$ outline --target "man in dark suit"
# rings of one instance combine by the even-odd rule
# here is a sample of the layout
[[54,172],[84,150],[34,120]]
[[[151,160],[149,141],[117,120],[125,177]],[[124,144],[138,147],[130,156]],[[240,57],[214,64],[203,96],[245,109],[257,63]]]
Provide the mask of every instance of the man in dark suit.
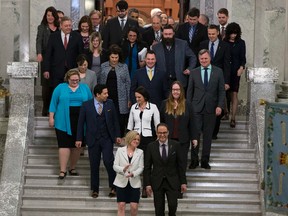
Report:
[[[193,110],[194,110],[193,121],[196,126],[198,133],[198,137],[202,130],[203,134],[203,144],[201,162],[201,167],[205,169],[211,169],[209,164],[212,136],[214,128],[216,117],[220,115],[224,106],[225,91],[224,88],[224,79],[222,70],[220,68],[211,65],[211,60],[209,50],[205,49],[199,51],[198,57],[201,66],[193,70],[190,74],[188,87],[187,94],[187,100],[192,102]],[[191,163],[189,167],[191,169],[195,169],[199,164],[198,154],[199,150],[199,145],[195,146],[197,147],[192,147],[191,152]]]
[[133,104],[136,103],[135,92],[135,91],[139,86],[143,86],[147,91],[149,94],[150,98],[150,102],[156,104],[159,110],[162,101],[167,98],[167,96],[169,88],[167,83],[167,79],[165,71],[161,70],[160,69],[155,67],[156,61],[156,56],[154,51],[151,50],[146,53],[145,63],[146,61],[146,67],[138,69],[136,72],[131,84],[130,97]]
[[177,38],[187,41],[188,45],[194,53],[196,57],[197,56],[199,51],[199,46],[201,42],[208,39],[207,34],[207,27],[199,23],[199,19],[200,13],[199,9],[198,9],[194,7],[189,10],[187,14],[188,16],[188,22],[179,25],[176,35],[176,39]]
[[146,32],[145,31],[142,35],[143,42],[144,40],[148,45],[149,49],[151,49],[152,45],[154,45],[160,42],[162,38],[162,28],[161,19],[160,15],[155,15],[151,18],[152,20],[152,26],[147,29]]
[[[117,116],[114,105],[112,100],[108,99],[108,90],[106,86],[101,84],[97,84],[94,88],[94,99],[88,101],[83,103],[81,108],[78,122],[76,143],[76,147],[81,147],[82,142],[85,140],[88,148],[91,172],[91,183],[92,197],[97,199],[99,192],[99,168],[100,164],[101,154],[102,152],[104,164],[108,174],[109,187],[111,188],[109,195],[109,197],[114,197],[116,193],[113,184],[116,175],[113,169],[114,156],[113,151],[113,143],[115,142],[119,144],[121,142],[119,124]],[[85,133],[86,139],[85,139],[84,135]]]
[[180,81],[186,91],[189,76],[190,72],[196,65],[197,60],[195,55],[189,47],[186,41],[175,38],[175,33],[173,27],[170,25],[166,25],[163,29],[162,41],[152,46],[152,50],[155,52],[157,60],[157,68],[165,69],[169,87],[175,80]]
[[[219,40],[219,29],[217,25],[215,25],[211,24],[208,28],[208,36],[209,40],[204,41],[200,43],[200,49],[209,49],[211,58],[211,64],[218,67],[222,69],[224,77],[225,83],[225,91],[229,90],[230,86],[230,75],[231,71],[230,58],[230,49],[229,44],[221,40]],[[213,139],[217,139],[217,134],[218,134],[221,122],[221,118],[222,118],[224,114],[224,109],[220,116],[217,116],[216,121],[215,128],[213,134]]]
[[183,194],[187,189],[187,184],[185,172],[185,169],[181,155],[179,143],[168,138],[169,133],[167,124],[161,123],[157,125],[157,131],[156,131],[158,139],[155,141],[148,144],[145,154],[144,165],[144,186],[146,186],[146,190],[148,197],[153,193],[155,212],[155,216],[165,216],[165,194],[168,202],[169,216],[176,216],[177,206],[177,199],[180,186]]
[[89,16],[91,20],[93,31],[98,32],[100,32],[101,33],[103,29],[103,25],[101,24],[102,20],[102,13],[98,10],[92,10],[89,15]]
[[109,48],[111,44],[116,44],[120,46],[121,48],[121,45],[127,34],[128,29],[133,26],[134,27],[138,28],[139,26],[138,22],[132,19],[127,16],[128,3],[125,1],[121,0],[117,2],[116,7],[118,16],[113,18],[109,19],[102,32],[103,46],[104,50]]
[[83,53],[83,44],[82,39],[79,33],[75,31],[71,31],[72,29],[72,20],[68,17],[64,16],[61,20],[61,25],[60,23],[61,30],[50,35],[47,46],[46,57],[44,60],[44,71],[43,75],[45,79],[50,79],[51,88],[55,88],[60,83],[64,82],[64,77],[66,72],[71,69],[77,67],[76,59],[79,54]]

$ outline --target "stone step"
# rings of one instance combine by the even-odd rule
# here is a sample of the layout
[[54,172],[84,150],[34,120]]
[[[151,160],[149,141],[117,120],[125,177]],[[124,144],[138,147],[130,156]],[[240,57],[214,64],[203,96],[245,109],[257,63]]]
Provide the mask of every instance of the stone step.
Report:
[[[187,187],[205,187],[209,188],[214,187],[218,187],[241,188],[258,188],[259,184],[257,180],[253,179],[251,180],[236,178],[207,177],[207,178],[201,177],[197,178],[189,176],[187,178]],[[55,185],[60,184],[63,182],[58,180],[58,175],[48,175],[26,174],[25,177],[25,184],[28,185],[40,184],[43,185]],[[90,175],[70,176],[69,175],[65,179],[65,185],[75,185],[90,186]],[[108,178],[107,175],[101,175],[100,180],[102,182],[107,182]]]
[[[211,158],[210,163],[211,166],[216,167],[230,167],[228,168],[236,167],[242,167],[257,168],[257,164],[256,159],[248,159],[238,158],[240,159],[232,158]],[[59,162],[58,157],[58,155],[43,154],[30,154],[27,156],[28,164],[34,164],[41,165],[39,164],[46,165],[54,165],[58,166]],[[89,161],[87,152],[85,150],[85,155],[80,157],[79,162],[78,160],[78,165],[89,165]],[[189,160],[190,156],[188,156]]]
[[[218,136],[217,134],[218,139],[227,139],[231,138],[236,139],[248,139],[248,134],[246,128],[245,130],[241,129],[234,130],[230,129],[223,129],[219,131]],[[45,126],[36,126],[35,129],[35,137],[56,137],[55,131],[54,128],[49,128]]]
[[[258,170],[255,168],[250,168],[246,167],[242,168],[232,167],[234,168],[220,167],[213,167],[213,165],[211,170],[206,170],[199,167],[198,167],[194,170],[187,170],[186,173],[187,177],[203,177],[205,176],[210,177],[243,178],[249,178],[254,179],[258,177]],[[25,171],[26,175],[58,175],[59,173],[59,166],[57,165],[43,165],[31,164],[27,164]],[[90,167],[87,165],[78,165],[77,168],[78,173],[79,171],[79,175],[89,175],[90,173]],[[102,165],[99,171],[100,171],[100,176],[107,176],[106,170]]]
[[[214,147],[212,144],[211,154],[211,158],[215,157],[234,158],[255,158],[255,149],[251,149],[239,148],[241,149],[233,148],[228,148],[231,146],[227,144],[227,148]],[[28,149],[29,154],[46,154],[57,155],[58,153],[58,147],[57,145],[51,146],[53,145],[30,145]],[[114,152],[117,150],[118,146],[114,146]],[[87,151],[86,154],[87,156]],[[188,155],[189,157],[189,152]]]
[[[231,139],[223,139],[219,137],[220,138],[216,140],[212,140],[212,148],[226,148],[235,149],[239,148],[239,149],[243,148],[247,149],[249,145],[248,140],[249,139]],[[57,142],[56,137],[36,137],[31,145],[32,146],[48,146],[57,147]],[[116,150],[119,147],[115,145]],[[200,145],[200,149],[202,147],[201,143]]]
[[[230,121],[224,120],[221,121],[220,129],[229,129],[233,130],[244,129],[248,130],[249,124],[247,121],[241,120],[236,120],[236,124],[237,124],[236,128],[230,128]],[[48,121],[48,117],[37,116],[36,118],[35,116],[35,126],[44,126],[49,127]]]
[[[96,200],[91,197],[73,197],[45,196],[41,197],[37,196],[31,196],[23,196],[23,206],[33,206],[36,200],[39,206],[52,206],[50,207],[64,206],[79,207],[83,206],[92,207],[106,207],[115,208],[115,204],[114,199],[102,197],[98,197]],[[245,209],[245,208],[249,207],[249,209],[259,210],[259,200],[250,199],[242,200],[222,198],[196,198],[192,200],[185,198],[178,201],[178,209],[199,208],[224,208],[228,209],[233,208]],[[140,211],[144,208],[149,209],[147,208],[154,209],[153,202],[153,198],[148,198],[146,199],[141,199],[139,203],[139,207]]]
[[[84,207],[80,208],[66,207],[41,207],[30,206],[26,207],[21,207],[22,212],[22,216],[40,216],[38,215],[45,216],[79,216],[77,215],[86,216],[95,216],[97,211],[97,216],[107,216],[116,215],[117,211],[116,207],[112,208],[108,208],[102,207],[103,208]],[[260,216],[262,215],[260,210],[240,209],[236,208],[226,209],[220,208],[215,210],[212,205],[212,208],[206,208],[182,209],[178,208],[177,212],[177,216],[203,215],[208,216],[216,216],[214,215],[223,216]],[[144,209],[140,209],[137,215],[140,216],[149,216],[154,215],[154,209],[146,209],[142,208]],[[126,213],[128,216],[130,212],[126,209]],[[167,209],[165,214],[168,214]],[[129,209],[129,206],[125,208]]]
[[[204,197],[211,198],[218,198],[241,199],[255,199],[255,200],[259,199],[259,190],[254,188],[239,188],[215,187],[211,187],[207,189],[207,187],[198,187],[194,188],[192,187],[187,189],[187,192],[182,196],[185,198],[192,198],[199,197],[206,198]],[[58,185],[39,185],[35,184],[33,185],[29,185],[25,184],[23,188],[24,190],[24,196],[28,195],[46,196],[63,196],[72,197],[77,196],[86,197],[90,197],[90,191],[89,186],[81,185],[66,185],[66,179],[64,180],[59,180]],[[108,197],[109,190],[108,186],[104,187],[102,185],[99,189],[99,197]]]

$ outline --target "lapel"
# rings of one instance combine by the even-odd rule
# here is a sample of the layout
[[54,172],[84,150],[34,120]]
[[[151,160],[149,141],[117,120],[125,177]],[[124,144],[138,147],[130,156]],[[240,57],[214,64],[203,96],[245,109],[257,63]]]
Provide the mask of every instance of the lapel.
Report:
[[92,121],[95,122],[96,122],[96,116],[97,114],[94,103],[94,99],[92,99],[89,104],[89,108],[91,112],[87,112],[92,114],[91,117],[92,119],[93,117]]
[[131,162],[131,165],[139,156],[139,152],[137,148],[136,148],[133,155]]
[[219,39],[219,43],[216,51],[214,55],[214,58],[213,59],[215,63],[215,59],[216,59],[218,55],[216,54],[219,54],[221,48],[221,44],[222,45],[220,40]]
[[124,158],[128,165],[129,162],[127,150],[127,147],[125,147],[121,149],[122,151],[121,150],[122,158]]
[[[203,90],[204,89],[205,89],[204,83],[202,79],[201,71],[201,67],[199,67],[198,73],[195,74],[196,83],[200,83],[199,84],[201,83],[200,87],[201,85]],[[209,81],[208,84],[209,86]]]
[[172,146],[171,141],[170,143],[168,139],[168,155],[167,162],[174,151],[173,144]]

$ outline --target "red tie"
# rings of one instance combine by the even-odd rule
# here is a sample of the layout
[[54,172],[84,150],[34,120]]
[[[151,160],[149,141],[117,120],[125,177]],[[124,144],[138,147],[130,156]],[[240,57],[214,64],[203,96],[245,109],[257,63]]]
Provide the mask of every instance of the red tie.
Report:
[[68,43],[67,39],[67,35],[65,35],[64,38],[64,48],[67,49],[67,45]]

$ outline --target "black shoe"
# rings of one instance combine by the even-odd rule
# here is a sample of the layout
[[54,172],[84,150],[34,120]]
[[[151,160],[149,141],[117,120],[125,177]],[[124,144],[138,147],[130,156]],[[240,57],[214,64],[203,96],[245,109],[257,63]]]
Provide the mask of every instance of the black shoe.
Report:
[[197,160],[195,161],[191,161],[191,164],[189,165],[189,169],[196,169],[199,165],[199,161]]
[[201,168],[207,169],[211,169],[211,167],[208,162],[204,161],[202,162],[201,163]]
[[79,176],[79,173],[74,169],[70,169],[69,172],[70,175],[73,176]]
[[[58,179],[62,180],[66,177],[67,173],[68,172],[60,171],[60,173],[58,177]],[[65,175],[60,175],[63,174]]]
[[111,190],[108,196],[111,198],[116,197],[116,190],[113,188],[111,188]]
[[97,198],[99,196],[98,192],[94,191],[92,191],[91,197],[93,198]]

